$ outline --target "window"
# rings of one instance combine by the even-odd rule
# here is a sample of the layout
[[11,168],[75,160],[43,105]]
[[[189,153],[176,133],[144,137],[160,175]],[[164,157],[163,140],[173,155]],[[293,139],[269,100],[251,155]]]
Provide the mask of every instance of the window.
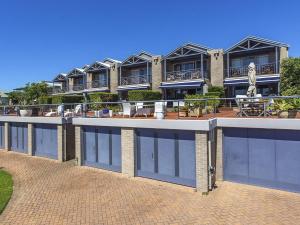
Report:
[[187,63],[175,64],[174,67],[174,71],[184,71],[193,70],[195,67],[195,63],[193,62],[189,62]]
[[268,55],[260,55],[262,56],[258,56],[257,59],[257,64],[261,65],[264,64],[268,64],[269,63],[269,59]]
[[232,66],[233,68],[237,68],[242,67],[242,59],[240,58],[236,59],[232,59]]

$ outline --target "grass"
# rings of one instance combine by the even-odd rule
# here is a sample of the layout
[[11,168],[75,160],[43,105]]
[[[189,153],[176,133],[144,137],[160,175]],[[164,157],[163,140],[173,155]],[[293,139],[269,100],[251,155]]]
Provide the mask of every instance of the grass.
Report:
[[1,214],[9,201],[11,197],[13,190],[13,183],[12,176],[8,173],[6,171],[0,170],[0,214]]

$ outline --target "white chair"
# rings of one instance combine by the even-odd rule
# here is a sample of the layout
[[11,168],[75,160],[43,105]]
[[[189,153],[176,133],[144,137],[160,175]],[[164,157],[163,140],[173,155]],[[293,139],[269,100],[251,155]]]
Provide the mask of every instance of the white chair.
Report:
[[155,115],[157,119],[163,119],[165,114],[165,102],[155,102],[155,110],[154,115]]
[[122,103],[123,111],[123,118],[124,116],[128,116],[130,117],[134,115],[134,110],[130,103]]
[[143,108],[143,102],[137,102],[136,105],[136,110]]
[[184,101],[181,101],[177,102],[179,101],[174,101],[173,103],[173,107],[178,107],[178,106],[182,107],[186,105],[185,104]]
[[70,111],[68,108],[67,112],[64,113],[64,117],[69,117],[80,116],[82,110],[82,106],[80,105],[76,105],[75,109],[73,110],[75,111]]
[[48,117],[52,117],[57,115],[57,112],[54,112],[51,108],[50,112],[46,113],[45,116]]

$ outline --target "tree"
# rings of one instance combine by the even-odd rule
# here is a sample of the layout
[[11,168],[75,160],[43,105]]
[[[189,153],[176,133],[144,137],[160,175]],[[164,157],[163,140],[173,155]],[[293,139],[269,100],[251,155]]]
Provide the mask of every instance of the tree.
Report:
[[27,104],[34,104],[36,100],[43,96],[47,96],[48,92],[49,89],[47,84],[44,82],[40,83],[27,83],[23,91],[13,91],[9,93],[8,92],[9,100],[10,98],[13,104],[18,104],[22,105]]
[[283,61],[281,65],[282,70],[281,75],[280,89],[281,95],[286,96],[296,95],[300,95],[300,58],[288,58]]

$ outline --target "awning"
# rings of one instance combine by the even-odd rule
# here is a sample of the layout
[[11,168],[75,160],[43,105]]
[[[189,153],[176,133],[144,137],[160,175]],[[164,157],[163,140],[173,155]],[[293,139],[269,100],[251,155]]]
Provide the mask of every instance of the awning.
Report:
[[117,91],[128,90],[140,90],[149,89],[150,85],[148,84],[144,85],[131,85],[119,86],[117,87]]
[[172,82],[170,83],[166,82],[162,82],[160,86],[160,88],[198,88],[202,86],[204,82],[205,81],[192,81],[194,82],[188,81],[190,82]]
[[[274,76],[270,77],[258,77],[256,78],[256,82],[257,84],[274,83],[278,83],[280,81],[280,77],[278,76]],[[225,79],[224,81],[224,85],[230,86],[231,85],[240,85],[242,84],[247,85],[248,83],[248,77],[241,79]]]

